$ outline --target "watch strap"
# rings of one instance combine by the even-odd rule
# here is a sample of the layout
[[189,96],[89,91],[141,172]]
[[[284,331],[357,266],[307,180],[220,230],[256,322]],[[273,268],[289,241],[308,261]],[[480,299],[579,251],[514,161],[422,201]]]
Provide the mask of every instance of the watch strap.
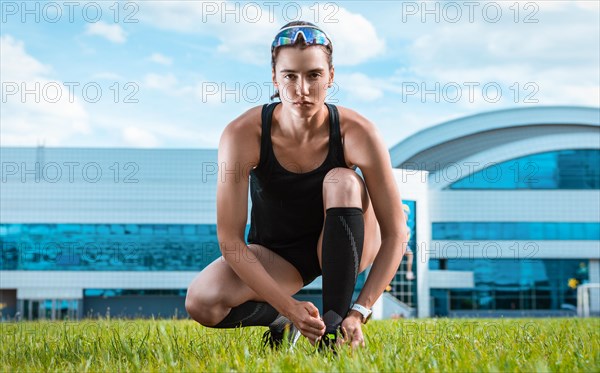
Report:
[[362,316],[362,323],[365,324],[369,319],[373,311],[359,304],[355,303],[354,303],[351,308],[351,309],[356,311],[360,313]]

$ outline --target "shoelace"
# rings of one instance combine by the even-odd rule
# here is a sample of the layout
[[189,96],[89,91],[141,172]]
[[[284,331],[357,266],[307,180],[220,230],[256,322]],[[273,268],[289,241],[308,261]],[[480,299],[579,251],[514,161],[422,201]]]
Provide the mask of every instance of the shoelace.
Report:
[[333,332],[327,331],[319,341],[318,344],[318,349],[320,352],[331,351],[333,355],[337,355],[337,339],[340,338],[345,339],[345,335],[342,329],[338,327]]
[[263,344],[263,348],[267,347],[267,345],[272,348],[274,348],[276,345],[272,336],[272,333],[270,329],[264,333],[262,338]]
[[[280,332],[269,329],[263,334],[262,341],[263,339],[263,348],[267,346],[267,345],[272,348],[279,348],[284,342],[285,335],[285,331]],[[288,330],[287,335],[288,340],[290,344],[290,350],[294,346],[296,342],[299,337],[299,332],[295,329],[293,325],[289,325],[286,329]]]

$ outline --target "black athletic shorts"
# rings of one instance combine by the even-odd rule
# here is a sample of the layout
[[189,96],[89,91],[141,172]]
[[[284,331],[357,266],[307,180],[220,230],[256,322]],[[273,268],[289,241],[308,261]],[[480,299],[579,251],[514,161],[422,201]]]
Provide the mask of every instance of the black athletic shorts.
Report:
[[309,235],[306,239],[294,242],[281,247],[273,246],[270,247],[259,242],[248,242],[251,243],[255,243],[265,247],[280,256],[295,267],[300,274],[303,280],[303,285],[305,286],[312,282],[316,278],[322,274],[318,259],[317,250],[318,241],[319,237],[310,237]]

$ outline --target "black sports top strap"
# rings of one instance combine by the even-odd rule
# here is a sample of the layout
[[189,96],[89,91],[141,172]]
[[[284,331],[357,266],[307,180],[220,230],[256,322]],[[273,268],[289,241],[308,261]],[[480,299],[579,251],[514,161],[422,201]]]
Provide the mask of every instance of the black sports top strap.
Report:
[[[325,103],[328,108],[330,116],[329,122],[330,124],[330,134],[331,138],[328,145],[331,147],[331,157],[330,161],[333,161],[334,165],[338,167],[347,167],[344,155],[340,126],[339,114],[337,107],[333,104]],[[263,105],[261,114],[262,124],[261,144],[259,166],[260,166],[269,161],[270,157],[269,151],[272,146],[271,141],[271,131],[272,115],[275,108],[281,102],[275,102]]]
[[261,126],[262,130],[261,137],[261,144],[259,165],[257,167],[262,165],[263,163],[267,162],[269,155],[269,149],[271,145],[270,132],[271,124],[271,120],[272,114],[277,103],[264,104],[262,109],[261,118],[262,125]]
[[332,138],[331,147],[332,145],[333,158],[338,166],[347,167],[344,155],[340,126],[339,113],[337,108],[334,104],[324,103],[328,106],[331,118],[330,123],[332,125],[331,132]]

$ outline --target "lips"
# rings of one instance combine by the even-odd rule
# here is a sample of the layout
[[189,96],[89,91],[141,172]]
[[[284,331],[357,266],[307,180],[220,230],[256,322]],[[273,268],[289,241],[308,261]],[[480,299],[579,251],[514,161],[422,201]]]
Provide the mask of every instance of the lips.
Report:
[[299,105],[305,105],[312,104],[311,102],[303,101],[299,102],[295,102],[294,104]]

